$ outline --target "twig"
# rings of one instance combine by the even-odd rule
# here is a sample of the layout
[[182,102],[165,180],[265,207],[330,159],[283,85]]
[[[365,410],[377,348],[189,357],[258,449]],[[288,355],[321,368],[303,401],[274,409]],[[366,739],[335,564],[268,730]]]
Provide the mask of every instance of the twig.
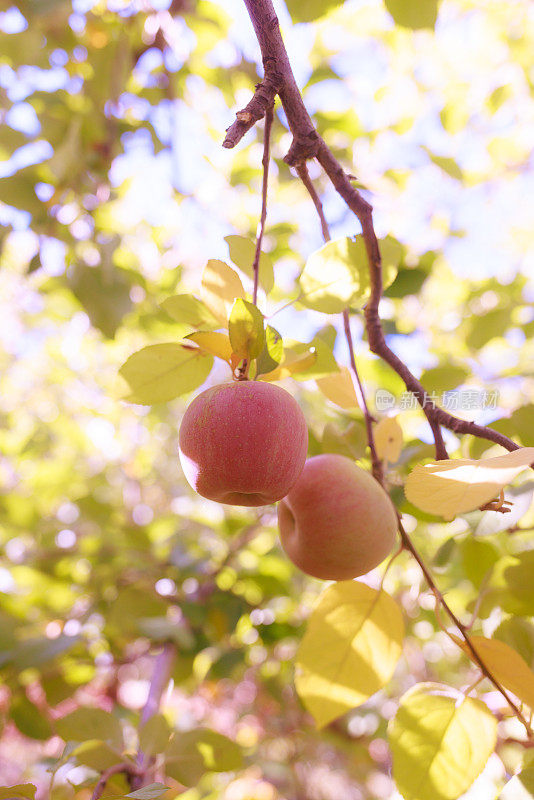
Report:
[[[230,149],[236,146],[250,128],[258,121],[266,115],[267,109],[272,108],[276,96],[281,84],[281,77],[271,68],[266,67],[264,80],[256,86],[255,94],[245,108],[237,112],[235,122],[226,130],[226,136],[223,142],[223,147]],[[270,67],[275,67],[272,63]]]
[[113,765],[104,771],[94,789],[91,800],[99,800],[105,789],[110,778],[117,774],[123,773],[129,776],[139,776],[139,770],[132,764],[128,762],[123,762]]
[[[174,643],[167,642],[164,643],[160,652],[156,655],[147,700],[141,714],[140,726],[144,725],[151,717],[159,711],[162,697],[170,679],[170,675],[176,654],[176,647]],[[150,759],[143,751],[139,750],[137,757],[138,775],[142,780],[150,762]]]
[[257,236],[253,265],[254,282],[253,291],[253,304],[257,305],[257,297],[259,278],[259,266],[262,242],[265,228],[267,209],[268,175],[269,171],[270,153],[270,137],[273,119],[273,103],[265,110],[264,145],[262,163],[263,168],[262,191],[262,204],[259,231]]
[[517,705],[511,698],[507,691],[494,676],[481,657],[472,642],[467,629],[451,609],[435,582],[428,568],[410,538],[399,517],[399,531],[404,548],[409,551],[417,562],[423,574],[428,585],[440,606],[442,607],[461,634],[473,658],[483,674],[503,696],[514,713],[525,728],[528,738],[533,739],[534,735],[525,718]]

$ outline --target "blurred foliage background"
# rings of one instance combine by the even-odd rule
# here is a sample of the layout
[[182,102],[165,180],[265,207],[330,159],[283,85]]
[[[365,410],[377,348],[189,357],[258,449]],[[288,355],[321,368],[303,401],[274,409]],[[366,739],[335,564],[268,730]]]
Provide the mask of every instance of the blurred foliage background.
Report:
[[[189,396],[151,407],[122,402],[117,369],[132,351],[148,344],[177,340],[192,328],[175,322],[158,306],[171,294],[196,290],[208,258],[228,259],[227,234],[254,237],[260,209],[261,124],[232,152],[219,147],[227,127],[258,81],[258,52],[244,8],[238,1],[148,0],[6,0],[0,13],[0,243],[0,500],[1,782],[36,784],[39,798],[90,798],[100,773],[137,748],[137,731],[157,651],[169,639],[178,649],[155,752],[166,749],[170,726],[181,735],[205,726],[227,736],[214,772],[188,759],[188,770],[167,758],[168,798],[363,800],[396,797],[385,731],[400,693],[418,681],[435,680],[466,688],[477,672],[440,629],[416,564],[403,553],[389,570],[384,587],[403,605],[408,631],[403,655],[392,683],[357,710],[318,733],[292,689],[294,655],[320,584],[295,570],[278,545],[275,510],[221,507],[192,495],[177,460],[177,430]],[[534,445],[534,263],[532,246],[534,6],[524,0],[481,3],[463,0],[404,4],[374,0],[292,2],[277,8],[296,75],[319,131],[375,207],[377,231],[396,238],[403,248],[398,273],[381,306],[389,343],[431,391],[499,392],[494,405],[462,408],[457,413],[492,425],[525,446]],[[412,466],[434,453],[422,415],[411,406],[397,410],[405,447],[386,475],[408,527],[453,609],[466,621],[476,611],[475,631],[503,639],[534,666],[532,554],[533,484],[527,473],[515,488],[513,513],[473,512],[446,525],[416,510],[405,501],[401,486]],[[277,109],[265,247],[275,266],[275,289],[259,303],[268,318],[299,294],[296,282],[308,255],[322,244],[319,227],[306,192],[282,160],[291,140]],[[361,414],[343,412],[317,392],[311,370],[283,383],[298,399],[310,424],[310,453],[339,452],[367,462]],[[285,338],[326,342],[340,365],[348,363],[339,320],[296,304],[276,313],[273,322]],[[521,761],[519,723],[501,721],[498,748],[466,798],[493,798]],[[397,376],[367,351],[360,315],[355,312],[356,354],[371,402],[380,388],[399,398],[404,388]],[[357,234],[356,223],[312,164],[334,236]],[[449,453],[475,458],[500,452],[487,443],[448,435]],[[504,709],[500,695],[483,682],[479,693],[498,717]],[[123,776],[115,776],[105,797],[122,797],[127,790]],[[87,748],[61,754],[76,733]],[[229,370],[220,364],[209,381],[229,379]],[[381,569],[364,579],[378,587]]]

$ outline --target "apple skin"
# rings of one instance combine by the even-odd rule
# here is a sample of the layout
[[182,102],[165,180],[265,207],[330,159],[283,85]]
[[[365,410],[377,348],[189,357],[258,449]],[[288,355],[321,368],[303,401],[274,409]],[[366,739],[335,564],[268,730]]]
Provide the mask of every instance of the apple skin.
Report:
[[179,454],[183,470],[190,485],[202,496],[220,503],[244,506],[260,506],[273,503],[285,496],[300,475],[305,462],[308,443],[308,431],[304,416],[298,404],[290,394],[278,386],[269,383],[250,381],[240,381],[220,384],[204,391],[193,400],[185,412],[179,432]]
[[308,459],[298,480],[278,507],[278,518],[282,546],[291,561],[301,570],[311,576],[326,580],[347,580],[364,574],[381,563],[391,550],[394,544],[398,525],[395,509],[387,494],[374,477],[346,457],[334,454],[323,454]]

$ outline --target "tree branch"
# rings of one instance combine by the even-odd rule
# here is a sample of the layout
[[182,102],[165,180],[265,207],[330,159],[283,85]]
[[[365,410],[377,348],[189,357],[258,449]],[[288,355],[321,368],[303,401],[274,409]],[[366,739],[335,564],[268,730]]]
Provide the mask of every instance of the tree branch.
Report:
[[523,725],[530,741],[533,737],[533,732],[518,706],[511,698],[507,691],[494,676],[481,657],[472,642],[467,629],[454,613],[448,604],[434,581],[433,577],[406,531],[399,517],[399,531],[404,548],[409,551],[417,562],[431,591],[440,605],[460,632],[473,658],[483,674],[503,696],[515,715]]
[[99,800],[105,789],[110,778],[117,774],[123,773],[131,777],[139,774],[138,768],[128,762],[123,762],[118,764],[113,765],[103,772],[92,794],[91,800]]
[[[158,713],[160,706],[162,697],[170,679],[170,675],[176,654],[176,647],[174,643],[170,642],[165,642],[162,647],[161,651],[156,655],[147,700],[141,714],[140,725],[144,725],[154,714]],[[140,750],[137,756],[138,779],[141,784],[150,763],[150,758]]]
[[[358,219],[361,225],[369,263],[371,295],[365,309],[366,326],[370,350],[388,363],[404,381],[406,388],[414,394],[426,416],[434,437],[437,459],[448,458],[440,426],[462,434],[470,434],[498,444],[511,452],[519,447],[514,441],[488,427],[455,417],[437,406],[428,397],[423,386],[387,345],[379,316],[379,305],[383,292],[381,256],[372,218],[372,207],[351,184],[349,177],[323,140],[318,134],[306,109],[294,77],[271,0],[244,0],[260,46],[266,75],[276,76],[275,82],[293,138],[292,145],[284,160],[291,166],[298,166],[316,156],[335,189]],[[240,140],[233,137],[230,142],[226,136],[225,147],[233,147]],[[247,118],[247,131],[255,122]]]
[[[295,166],[316,207],[325,240],[329,240],[329,231],[320,200],[309,178],[305,163],[308,158],[316,157],[338,193],[360,221],[369,264],[371,292],[365,311],[365,317],[370,349],[390,364],[403,380],[407,389],[415,394],[428,420],[434,436],[437,459],[448,458],[440,426],[444,426],[457,433],[468,433],[497,443],[509,450],[519,449],[516,443],[495,431],[455,417],[437,407],[428,399],[424,388],[407,367],[390,349],[386,343],[379,315],[379,305],[383,290],[381,257],[372,217],[372,207],[350,183],[350,179],[315,129],[306,109],[296,83],[281,36],[276,16],[271,0],[244,0],[255,30],[267,73],[267,64],[281,79],[278,91],[294,140],[284,160],[291,166]],[[403,526],[399,514],[399,531],[403,545],[414,557],[437,601],[460,632],[473,658],[483,673],[503,696],[514,713],[524,726],[528,736],[531,740],[534,735],[520,709],[486,665],[474,647],[467,629],[456,616],[437,587],[431,574]],[[352,364],[354,360],[348,313],[344,312],[344,321]],[[371,417],[364,402],[366,421]],[[353,367],[361,389],[361,384],[354,362]],[[369,446],[373,440],[371,424]]]

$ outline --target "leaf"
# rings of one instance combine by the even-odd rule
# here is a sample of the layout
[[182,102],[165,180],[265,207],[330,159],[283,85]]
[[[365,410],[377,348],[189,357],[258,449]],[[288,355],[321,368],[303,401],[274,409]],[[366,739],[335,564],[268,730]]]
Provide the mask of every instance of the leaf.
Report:
[[183,338],[193,341],[202,350],[229,363],[232,355],[232,346],[229,338],[227,334],[220,332],[212,332],[200,331],[188,335]]
[[17,727],[19,731],[29,738],[39,740],[48,740],[52,735],[52,729],[46,716],[24,695],[17,695],[11,704],[10,711],[11,718]]
[[179,294],[168,298],[161,304],[161,308],[178,323],[190,325],[193,327],[218,327],[219,324],[217,320],[204,303],[192,295],[188,294]]
[[465,381],[469,374],[469,371],[463,367],[451,364],[446,366],[440,366],[426,370],[422,374],[420,378],[421,383],[427,392],[440,394],[454,389]]
[[277,368],[283,359],[284,353],[283,341],[279,332],[271,326],[267,325],[265,331],[265,345],[257,360],[257,376],[271,372]]
[[122,730],[119,720],[111,714],[99,708],[82,707],[75,710],[64,717],[55,721],[56,733],[66,741],[75,741],[82,742],[83,740],[96,739],[108,742],[114,747],[122,748],[123,742]]
[[422,146],[432,162],[452,178],[459,180],[463,180],[463,174],[461,169],[457,163],[453,158],[435,155],[428,147]]
[[361,423],[353,423],[347,427],[344,431],[339,430],[333,423],[327,423],[324,428],[321,440],[321,449],[323,453],[336,453],[350,458],[354,460],[360,459],[364,454],[367,447],[367,438],[365,428]]
[[20,784],[9,787],[0,787],[0,800],[19,800],[19,798],[26,800],[34,800],[36,791],[36,786],[32,784]]
[[95,771],[102,772],[119,763],[125,762],[124,756],[114,750],[104,742],[99,739],[89,739],[76,747],[72,750],[70,755],[74,758],[78,764],[89,767]]
[[503,577],[507,592],[506,602],[513,606],[513,613],[524,614],[530,616],[534,615],[534,582],[532,578],[534,571],[534,550],[528,550],[502,560],[498,563],[503,565]]
[[[352,238],[344,237],[327,243],[309,256],[300,278],[300,284],[303,296],[300,301],[306,306],[314,310],[330,314],[339,313],[349,306],[357,305],[361,306],[368,296],[370,288],[367,253],[362,235]],[[397,271],[397,264],[402,252],[400,244],[389,236],[380,242],[383,263],[384,287],[388,286],[393,280]]]
[[316,20],[342,4],[345,0],[307,0],[303,3],[302,0],[286,0],[286,4],[291,17],[294,23],[309,22]]
[[529,766],[516,775],[505,785],[501,794],[498,800],[534,800],[534,766]]
[[265,346],[264,317],[255,305],[239,297],[234,303],[229,318],[229,336],[233,352],[239,358],[255,359],[261,354]]
[[[224,238],[229,247],[230,258],[234,264],[240,268],[246,275],[253,279],[254,275],[252,267],[254,259],[256,245],[252,240],[239,236],[231,235]],[[272,262],[268,255],[262,252],[259,261],[259,283],[267,294],[273,289],[274,283],[274,276]]]
[[319,727],[323,727],[336,718],[364,702],[372,695],[386,685],[391,678],[402,650],[404,627],[401,611],[396,602],[385,592],[379,592],[359,581],[343,581],[329,586],[321,595],[317,605],[311,615],[296,657],[297,670],[295,685],[298,693]]
[[[530,708],[534,710],[534,674],[522,657],[505,642],[480,636],[469,636],[476,651],[489,669],[501,684],[515,695]],[[465,641],[456,636],[452,635],[457,644],[472,661],[477,665]]]
[[[97,267],[91,267],[81,263],[76,264],[68,273],[67,280],[72,291],[85,310],[93,326],[100,330],[106,337],[113,338],[123,318],[131,309],[133,304],[130,298],[131,280],[129,273],[125,270],[119,268],[111,263],[103,263]],[[102,259],[106,258],[106,253],[102,252]],[[107,254],[110,260],[112,254]]]
[[213,365],[213,357],[194,347],[172,343],[150,345],[131,355],[119,370],[120,375],[126,380],[132,391],[126,399],[130,402],[141,404],[151,404],[169,401],[196,388],[206,380]]
[[534,667],[534,626],[531,622],[524,618],[515,616],[504,620],[493,633],[494,638],[506,643],[521,655],[525,661],[531,668]]
[[345,237],[329,242],[310,255],[300,277],[300,284],[303,296],[301,302],[306,306],[314,310],[330,314],[341,312],[357,299],[364,297],[369,285],[365,246],[361,237],[352,238]]
[[391,298],[402,298],[411,294],[419,294],[424,282],[428,277],[428,273],[426,270],[416,267],[412,268],[400,268],[394,282],[384,291],[384,296]]
[[394,22],[398,25],[413,29],[429,28],[434,29],[437,20],[438,8],[438,0],[385,0],[385,4],[386,8],[393,18]]
[[470,320],[470,326],[465,340],[469,348],[479,350],[486,344],[494,338],[502,336],[506,330],[512,323],[510,310],[507,308],[497,308],[479,316],[472,316]]
[[61,654],[69,650],[80,641],[80,637],[73,637],[62,634],[53,640],[46,637],[33,638],[20,641],[12,651],[10,659],[17,668],[21,670],[31,667],[37,667],[52,660]]
[[233,741],[222,735],[206,728],[199,728],[187,732],[175,734],[168,747],[165,755],[166,773],[172,778],[187,786],[194,786],[207,771],[222,772],[237,770],[241,768],[243,762],[241,749]]
[[405,486],[406,498],[416,507],[426,512],[442,516],[447,520],[452,520],[456,515],[474,510],[494,499],[505,485],[512,480],[534,460],[534,448],[521,448],[510,453],[492,458],[479,460],[459,459],[434,462],[424,465],[417,465],[408,477]]
[[168,791],[169,787],[168,787],[161,783],[153,783],[135,791],[128,793],[125,797],[132,798],[137,798],[137,800],[155,800],[160,797]]
[[384,417],[374,428],[374,439],[378,457],[390,463],[394,463],[398,461],[401,453],[403,442],[403,433],[396,417]]
[[351,410],[359,407],[357,396],[355,390],[351,372],[347,367],[341,367],[340,371],[323,377],[316,380],[317,386],[324,396],[332,402],[344,409]]
[[201,285],[201,296],[203,301],[213,315],[226,326],[228,321],[229,311],[235,299],[245,297],[245,292],[238,274],[224,262],[217,260],[209,260],[204,270]]
[[404,800],[455,800],[467,790],[483,769],[495,746],[496,740],[497,722],[483,703],[463,695],[450,687],[434,683],[421,683],[413,687],[402,696],[397,714],[389,724],[388,735],[393,758],[393,777]]
[[167,746],[171,732],[170,726],[165,718],[162,714],[157,713],[150,717],[147,721],[141,728],[139,732],[139,743],[140,749],[146,756],[152,756],[163,752]]

